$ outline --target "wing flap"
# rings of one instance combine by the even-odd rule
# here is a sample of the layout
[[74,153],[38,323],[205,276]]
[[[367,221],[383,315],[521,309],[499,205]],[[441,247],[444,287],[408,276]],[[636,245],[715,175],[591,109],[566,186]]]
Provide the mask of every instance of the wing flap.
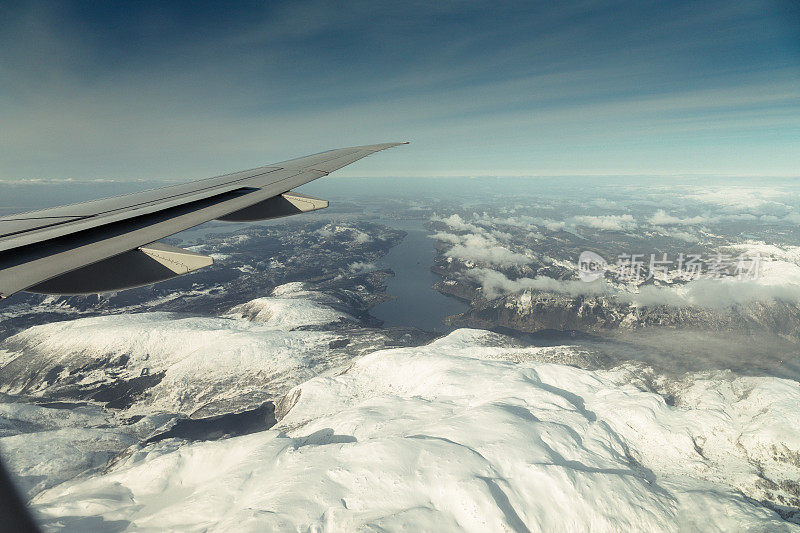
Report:
[[330,205],[328,201],[295,192],[289,192],[271,198],[218,218],[217,220],[232,222],[241,222],[265,220],[293,215],[326,208]]
[[156,242],[65,273],[28,288],[28,292],[51,294],[82,294],[114,291],[141,286],[173,278],[213,264],[212,258],[195,252]]

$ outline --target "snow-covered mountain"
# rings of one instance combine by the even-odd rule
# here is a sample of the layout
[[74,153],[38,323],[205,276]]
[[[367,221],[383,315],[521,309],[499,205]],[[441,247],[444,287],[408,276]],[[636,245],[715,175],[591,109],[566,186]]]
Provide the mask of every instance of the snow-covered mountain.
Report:
[[[93,317],[35,326],[9,338],[0,345],[0,393],[101,401],[116,409],[124,409],[128,416],[167,412],[196,416],[206,416],[249,408],[279,397],[293,386],[327,369],[342,365],[355,355],[378,348],[389,338],[377,330],[354,327],[354,318],[329,306],[337,303],[335,297],[303,289],[301,283],[276,288],[272,297],[260,298],[236,307],[222,317],[188,317],[163,312]],[[328,328],[318,331],[305,331],[309,328],[321,328],[328,324]]]
[[131,446],[102,471],[92,471],[42,491],[32,501],[49,529],[157,529],[227,531],[260,531],[272,529],[351,530],[510,530],[521,531],[611,529],[664,530],[796,530],[800,527],[782,519],[797,510],[800,473],[800,384],[771,377],[744,378],[722,373],[688,375],[678,382],[666,380],[650,392],[637,385],[644,371],[640,365],[623,365],[610,370],[589,371],[552,362],[558,354],[573,355],[571,347],[524,347],[501,335],[463,328],[426,346],[378,350],[293,387],[277,403],[278,424],[270,430],[216,441],[193,442],[175,439]]

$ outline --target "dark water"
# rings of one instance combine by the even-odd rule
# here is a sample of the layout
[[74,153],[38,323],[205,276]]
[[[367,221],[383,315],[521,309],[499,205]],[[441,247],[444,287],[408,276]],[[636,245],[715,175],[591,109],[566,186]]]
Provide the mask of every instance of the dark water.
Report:
[[[442,278],[430,271],[435,255],[434,243],[425,227],[425,220],[396,220],[374,219],[375,222],[407,232],[406,237],[376,264],[380,268],[389,268],[395,272],[395,276],[389,279],[387,293],[397,299],[377,305],[370,311],[372,315],[383,321],[386,326],[412,326],[427,331],[446,333],[454,329],[441,323],[445,317],[468,310],[468,305],[460,300],[443,295],[431,287]],[[204,243],[206,235],[216,233],[234,233],[246,225],[209,222],[175,235],[176,238],[182,239],[181,245],[185,246]]]
[[378,263],[379,267],[392,269],[395,273],[395,277],[389,279],[387,293],[398,299],[377,305],[371,311],[372,315],[384,321],[385,326],[413,326],[424,330],[444,333],[453,330],[441,321],[447,316],[464,312],[468,307],[465,303],[457,299],[443,295],[431,287],[442,278],[430,271],[435,254],[434,241],[428,237],[429,232],[424,228],[424,220],[392,221],[381,220],[383,224],[407,232],[407,236]]

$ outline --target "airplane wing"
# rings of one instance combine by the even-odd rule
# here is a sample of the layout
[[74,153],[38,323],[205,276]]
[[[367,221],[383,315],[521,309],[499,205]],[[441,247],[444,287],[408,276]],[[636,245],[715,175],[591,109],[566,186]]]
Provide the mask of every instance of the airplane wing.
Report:
[[20,291],[54,294],[78,294],[118,290],[161,281],[210,265],[211,257],[157,242],[163,238],[211,220],[250,221],[281,217],[328,207],[327,201],[292,192],[294,188],[321,177],[371,154],[403,143],[386,143],[334,150],[253,169],[182,184],[93,201],[0,217],[0,299]]

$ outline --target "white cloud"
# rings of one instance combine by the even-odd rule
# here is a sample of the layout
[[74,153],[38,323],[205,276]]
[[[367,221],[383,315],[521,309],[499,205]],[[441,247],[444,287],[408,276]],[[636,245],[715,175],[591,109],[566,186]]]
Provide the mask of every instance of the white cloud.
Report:
[[443,232],[434,233],[431,237],[441,242],[452,245],[450,249],[445,252],[445,256],[474,264],[482,264],[504,266],[519,266],[528,264],[534,259],[533,255],[513,251],[498,242],[496,235],[511,238],[511,235],[502,232],[488,231],[473,225],[465,223],[458,215],[453,215],[455,224],[464,229],[471,227],[476,229],[480,233],[470,233],[461,235]]
[[781,201],[788,197],[790,193],[783,189],[772,187],[749,187],[727,186],[726,187],[700,188],[686,194],[686,199],[692,199],[702,203],[710,204],[721,208],[725,211],[748,212],[762,211],[771,208],[786,208],[785,204]]
[[430,234],[430,238],[439,241],[453,245],[460,244],[463,240],[462,236],[450,233],[444,232],[438,232],[431,235]]
[[377,269],[377,266],[373,263],[369,262],[355,262],[350,264],[348,268],[351,272],[356,273],[360,273],[372,271]]
[[465,273],[468,278],[480,284],[485,296],[491,299],[507,294],[517,294],[528,290],[554,292],[572,297],[585,296],[611,296],[619,302],[639,306],[665,305],[679,307],[701,307],[722,310],[736,305],[763,302],[779,301],[800,302],[800,267],[786,262],[774,261],[762,263],[761,277],[756,280],[742,280],[731,278],[694,280],[682,285],[670,286],[647,285],[638,287],[635,292],[610,286],[607,282],[601,279],[590,283],[574,280],[558,280],[546,277],[510,279],[501,272],[485,268],[473,268]]
[[784,217],[784,220],[791,223],[800,224],[800,213],[796,212],[791,212]]
[[628,214],[622,215],[581,216],[576,216],[569,219],[575,225],[610,231],[618,231],[629,230],[635,228],[637,224],[633,216]]
[[687,218],[680,218],[673,215],[667,214],[665,210],[659,209],[647,220],[654,225],[696,225],[712,223],[719,219],[715,217],[696,216]]
[[360,244],[364,244],[372,241],[372,237],[368,234],[359,230],[353,230],[354,236],[353,238],[356,243]]
[[663,209],[658,209],[647,221],[654,226],[689,226],[713,224],[723,222],[745,221],[767,223],[787,222],[792,223],[800,222],[800,216],[795,213],[790,213],[784,216],[778,216],[770,214],[735,213],[731,214],[713,215],[698,215],[682,218],[668,213]]
[[492,217],[485,212],[478,219],[482,224],[501,225],[506,225],[526,229],[532,232],[532,234],[541,239],[542,235],[536,231],[537,227],[542,227],[555,232],[565,229],[567,224],[563,221],[524,215],[518,215],[511,217]]
[[453,229],[458,231],[481,232],[482,228],[467,222],[458,214],[453,214],[448,217],[444,218],[435,215],[431,217],[431,220],[441,222]]
[[800,302],[800,284],[770,284],[762,283],[757,280],[739,280],[731,277],[723,279],[702,279],[691,281],[684,285],[676,287],[654,286],[650,285],[640,287],[637,293],[620,292],[615,296],[619,301],[640,306],[666,305],[678,307],[701,307],[721,310],[742,304],[744,305],[755,302],[787,301]]
[[670,230],[659,229],[659,233],[665,236],[673,238],[684,242],[691,243],[698,243],[698,236],[694,234],[690,233],[686,231]]
[[502,266],[521,265],[529,264],[534,257],[514,252],[502,246],[496,245],[485,246],[477,243],[481,241],[489,242],[479,238],[471,240],[471,244],[460,244],[455,246],[445,253],[447,256],[464,261],[468,261],[478,264],[486,264]]
[[619,207],[619,205],[617,202],[604,198],[597,198],[590,203],[595,206],[605,209],[613,209]]
[[599,215],[595,216],[581,215],[568,218],[564,220],[559,220],[534,216],[518,215],[511,217],[494,218],[484,213],[480,219],[481,223],[496,225],[505,225],[530,229],[541,238],[540,234],[535,230],[539,227],[555,232],[571,229],[577,226],[589,227],[602,230],[619,231],[633,229],[638,225],[631,214],[615,215]]
[[506,293],[518,293],[528,290],[548,291],[565,294],[573,297],[582,295],[589,296],[608,295],[610,290],[605,282],[600,280],[590,283],[574,280],[558,280],[546,277],[529,278],[525,277],[512,280],[501,272],[484,268],[473,268],[466,272],[467,277],[481,285],[484,295],[488,298],[495,298]]
[[372,237],[370,235],[355,228],[343,226],[339,226],[334,224],[328,224],[316,230],[317,234],[326,239],[343,234],[349,234],[349,238],[354,242],[358,244],[364,244],[372,241]]

